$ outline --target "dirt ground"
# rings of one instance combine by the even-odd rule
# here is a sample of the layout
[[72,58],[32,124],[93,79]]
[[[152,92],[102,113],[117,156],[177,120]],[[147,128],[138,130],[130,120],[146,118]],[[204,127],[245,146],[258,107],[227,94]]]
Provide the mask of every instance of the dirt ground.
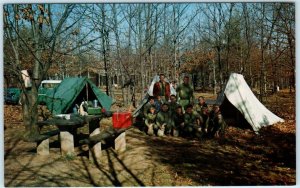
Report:
[[[229,125],[225,138],[204,140],[177,138],[169,136],[163,137],[148,136],[135,127],[126,131],[126,138],[127,144],[125,152],[118,153],[110,147],[103,150],[101,159],[97,162],[89,160],[87,151],[83,151],[77,148],[75,157],[64,157],[60,155],[59,143],[56,136],[51,140],[50,156],[38,156],[35,151],[36,143],[25,142],[21,139],[25,129],[22,123],[21,106],[4,105],[4,114],[5,128],[4,135],[4,174],[5,178],[4,183],[5,187],[16,186],[38,186],[43,187],[54,186],[160,186],[243,185],[296,185],[296,172],[295,93],[282,92],[268,98],[267,107],[281,117],[285,119],[285,123],[280,123],[262,129],[258,135],[249,129],[241,129]],[[111,117],[101,120],[101,127],[111,126]],[[78,132],[85,133],[85,129],[81,128]]]

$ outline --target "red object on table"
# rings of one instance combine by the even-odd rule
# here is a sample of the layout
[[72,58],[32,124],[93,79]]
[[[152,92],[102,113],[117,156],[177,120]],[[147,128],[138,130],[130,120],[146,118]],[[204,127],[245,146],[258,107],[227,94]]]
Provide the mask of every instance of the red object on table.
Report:
[[112,117],[113,127],[117,129],[123,128],[127,128],[131,126],[132,124],[132,116],[130,112],[116,112],[114,113],[113,113]]

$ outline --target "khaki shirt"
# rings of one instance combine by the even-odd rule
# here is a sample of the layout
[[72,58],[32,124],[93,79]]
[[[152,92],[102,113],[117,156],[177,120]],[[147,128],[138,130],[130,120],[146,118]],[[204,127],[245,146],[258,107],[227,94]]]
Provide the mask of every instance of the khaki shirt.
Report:
[[193,89],[190,84],[187,85],[183,83],[184,84],[180,84],[177,88],[176,90],[177,94],[177,97],[180,97],[181,100],[193,100],[194,98],[193,93]]

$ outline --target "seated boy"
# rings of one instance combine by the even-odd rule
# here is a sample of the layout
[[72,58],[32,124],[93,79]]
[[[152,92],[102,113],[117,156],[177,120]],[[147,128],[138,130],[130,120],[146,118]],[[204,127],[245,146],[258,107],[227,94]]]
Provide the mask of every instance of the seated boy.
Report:
[[153,135],[154,133],[154,127],[157,127],[156,122],[156,116],[157,116],[155,107],[153,106],[152,105],[149,109],[149,110],[145,117],[145,124],[147,128],[147,134],[149,135]]
[[161,110],[162,111],[158,112],[156,119],[157,130],[162,128],[163,126],[165,129],[165,133],[169,135],[171,133],[172,125],[173,125],[171,115],[169,111],[169,108],[167,103],[163,103],[165,104],[162,104]]
[[212,137],[217,136],[215,137],[224,136],[227,125],[225,122],[221,113],[219,105],[215,104],[213,106],[213,110],[211,112],[209,116],[208,131],[209,136]]
[[175,113],[173,115],[174,126],[173,128],[174,132],[173,130],[173,136],[177,136],[177,134],[181,135],[183,131],[184,127],[184,116],[182,108],[182,106],[178,106],[175,110]]
[[190,136],[197,135],[198,132],[200,132],[200,118],[198,114],[199,113],[194,112],[193,109],[193,105],[189,104],[190,105],[187,105],[185,114],[184,115],[184,133],[186,136]]

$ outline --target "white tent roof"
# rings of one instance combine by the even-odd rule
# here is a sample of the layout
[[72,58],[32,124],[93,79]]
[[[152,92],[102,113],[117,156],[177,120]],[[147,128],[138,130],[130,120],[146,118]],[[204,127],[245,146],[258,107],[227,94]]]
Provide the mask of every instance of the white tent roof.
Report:
[[262,127],[274,124],[278,122],[284,122],[284,120],[274,114],[265,107],[256,97],[253,93],[250,88],[247,84],[242,75],[233,72],[230,76],[225,88],[218,98],[216,103],[221,104],[224,100],[225,95],[229,102],[239,110],[247,121],[253,128],[256,133]]

